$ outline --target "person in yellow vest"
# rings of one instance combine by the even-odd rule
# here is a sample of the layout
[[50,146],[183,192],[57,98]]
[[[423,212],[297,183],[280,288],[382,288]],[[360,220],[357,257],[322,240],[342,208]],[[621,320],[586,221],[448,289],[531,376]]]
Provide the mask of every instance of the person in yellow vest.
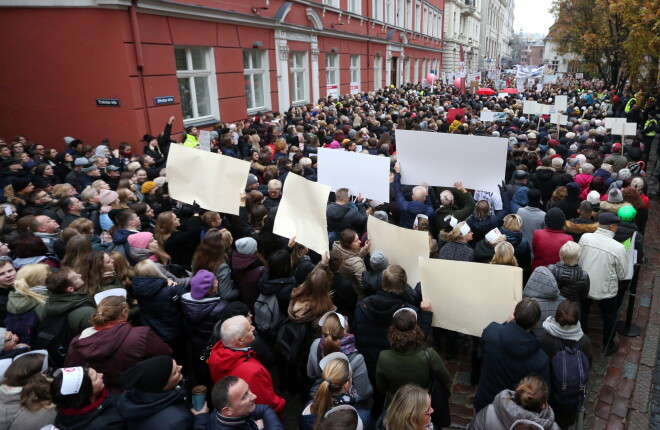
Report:
[[624,111],[627,115],[629,113],[633,106],[637,103],[637,99],[633,96],[628,101],[625,106]]
[[658,125],[658,121],[656,117],[656,112],[648,112],[646,115],[646,121],[643,128],[642,133],[642,141],[644,145],[645,160],[649,160],[651,148],[654,139],[659,128]]
[[194,126],[190,126],[185,128],[186,134],[186,138],[182,145],[193,148],[197,148],[199,145],[198,137],[199,139],[199,130]]

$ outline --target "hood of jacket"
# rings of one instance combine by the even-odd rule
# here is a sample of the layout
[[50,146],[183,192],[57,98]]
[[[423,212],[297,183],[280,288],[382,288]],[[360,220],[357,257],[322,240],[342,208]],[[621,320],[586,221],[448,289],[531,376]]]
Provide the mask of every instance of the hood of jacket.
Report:
[[500,232],[505,235],[506,239],[507,242],[511,243],[514,247],[515,248],[521,244],[523,240],[524,237],[521,231],[516,232],[507,230],[502,227],[499,227]]
[[113,243],[120,245],[127,243],[127,240],[130,235],[137,233],[138,232],[128,230],[122,228],[115,232],[113,236]]
[[379,325],[385,325],[385,321],[388,327],[391,324],[392,318],[395,311],[404,307],[408,307],[417,310],[417,309],[407,303],[401,296],[381,290],[370,296],[357,305],[362,307],[366,316],[371,319],[379,322]]
[[235,251],[232,254],[232,271],[242,271],[252,269],[258,260],[257,256],[254,254],[242,254]]
[[64,314],[75,308],[80,307],[85,305],[90,307],[94,307],[87,294],[81,293],[64,293],[62,294],[50,294],[48,299],[44,307],[44,312],[46,316],[56,316]]
[[181,300],[182,311],[188,321],[197,324],[210,319],[214,319],[211,314],[219,315],[222,310],[226,307],[227,302],[219,297],[208,297],[197,300],[193,298],[189,292],[182,295]]
[[493,404],[494,409],[499,421],[503,424],[505,428],[510,428],[517,420],[528,420],[539,425],[546,430],[550,430],[553,428],[555,419],[554,413],[550,407],[548,407],[539,413],[527,410],[515,403],[514,400],[515,392],[511,390],[504,390],[495,397]]
[[211,355],[214,356],[214,366],[219,369],[217,373],[225,373],[225,370],[236,368],[240,363],[247,361],[252,358],[256,359],[255,353],[251,350],[243,351],[230,349],[224,346],[222,340],[220,340],[212,347]]
[[143,296],[152,296],[156,295],[159,291],[167,285],[167,281],[159,277],[143,277],[137,276],[133,278],[133,291],[137,294]]
[[574,181],[579,185],[581,189],[587,188],[594,178],[594,176],[582,173],[575,176]]
[[481,261],[486,259],[490,260],[494,255],[495,251],[493,246],[488,243],[486,239],[481,239],[476,245],[474,249],[474,257],[475,261]]
[[342,205],[332,202],[327,207],[326,212],[328,218],[336,219],[340,219],[344,217],[352,208],[348,205]]
[[270,280],[268,272],[265,272],[262,276],[259,281],[259,289],[263,294],[268,295],[276,294],[286,287],[293,289],[296,285],[295,277],[292,276],[287,278],[271,279]]
[[512,203],[514,203],[522,207],[527,206],[529,202],[527,195],[529,188],[522,185],[515,193],[512,199]]
[[[637,225],[634,223],[626,222],[622,222],[618,224],[617,230],[614,235],[614,239],[618,242],[623,242],[628,239],[632,238],[633,234],[638,231]],[[11,293],[10,298],[11,300]]]
[[499,334],[501,348],[509,355],[515,358],[523,360],[532,357],[540,348],[540,341],[535,335],[526,331],[514,322],[510,322],[508,323],[502,324]]
[[[26,312],[36,307],[39,303],[36,299],[22,294],[16,291],[10,291],[8,298],[7,309],[10,313],[18,315]],[[46,299],[48,298],[48,291],[46,287],[42,286],[34,287],[31,289],[38,293]]]
[[556,299],[560,294],[557,281],[549,268],[545,266],[539,266],[534,270],[525,286],[524,292],[527,297],[543,299]]
[[554,169],[548,167],[542,166],[538,166],[535,173],[536,176],[540,181],[545,182],[552,181],[554,177]]
[[104,330],[97,331],[91,335],[86,337],[77,336],[72,342],[75,342],[75,349],[87,360],[91,362],[97,362],[106,360],[113,356],[120,348],[124,341],[128,336],[133,328],[130,323],[121,323]]
[[489,215],[482,219],[477,219],[472,214],[467,220],[468,225],[470,226],[472,230],[477,232],[486,233],[492,229],[497,225],[497,218],[493,215]]
[[341,245],[339,241],[335,241],[333,244],[331,252],[333,255],[337,255],[342,257],[344,261],[345,260],[349,259],[349,258],[358,256],[357,252],[351,249],[346,249]]
[[158,393],[150,393],[135,389],[128,390],[123,393],[119,399],[118,403],[118,407],[123,418],[130,421],[139,421],[150,417],[169,407],[178,405],[184,406],[187,411],[185,392],[183,389],[177,388],[165,391]]
[[593,233],[598,227],[598,222],[590,219],[580,218],[574,218],[565,222],[565,227],[568,232],[577,233]]

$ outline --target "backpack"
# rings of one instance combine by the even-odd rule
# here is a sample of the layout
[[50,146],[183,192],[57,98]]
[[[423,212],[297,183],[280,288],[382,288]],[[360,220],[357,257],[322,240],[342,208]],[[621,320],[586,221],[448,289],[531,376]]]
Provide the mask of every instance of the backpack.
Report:
[[576,410],[584,401],[589,374],[589,361],[585,354],[575,346],[566,346],[561,340],[557,339],[557,342],[561,343],[561,349],[552,357],[550,369],[551,373],[551,399],[555,405],[564,410]]
[[76,309],[87,305],[87,303],[81,303],[81,304],[69,310],[66,313],[55,316],[45,316],[39,327],[34,344],[33,350],[44,349],[48,351],[48,359],[52,367],[63,367],[65,358],[70,344],[72,340],[75,336],[71,329],[68,319],[69,314]]
[[24,343],[29,345],[33,345],[37,331],[36,329],[38,325],[38,320],[34,309],[32,309],[20,314],[14,314],[8,313],[4,321],[4,327],[19,337],[19,343]]
[[279,328],[276,340],[276,351],[286,360],[290,362],[297,362],[301,356],[308,339],[309,329],[308,323],[297,323],[287,319]]
[[283,318],[280,312],[278,299],[275,294],[269,295],[260,294],[254,305],[254,321],[257,329],[263,332],[274,332],[282,322]]

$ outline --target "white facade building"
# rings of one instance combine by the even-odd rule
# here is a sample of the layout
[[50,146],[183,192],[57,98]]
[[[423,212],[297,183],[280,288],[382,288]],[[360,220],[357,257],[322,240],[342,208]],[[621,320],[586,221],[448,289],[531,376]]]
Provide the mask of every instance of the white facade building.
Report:
[[503,68],[503,60],[506,67],[512,58],[511,52],[511,48],[513,36],[513,18],[514,0],[482,0],[481,7],[481,19],[480,44],[481,48],[479,52],[478,63],[478,69],[484,71],[493,68]]
[[549,36],[544,39],[543,63],[548,67],[551,68],[558,73],[575,73],[581,71],[581,59],[578,55],[571,53],[561,55],[557,51],[557,44],[553,42]]
[[488,0],[446,0],[444,12],[444,38],[443,61],[443,71],[451,73],[455,73],[458,71],[460,59],[460,47],[463,46],[465,67],[468,72],[480,70],[479,62],[480,42],[482,1],[483,2]]

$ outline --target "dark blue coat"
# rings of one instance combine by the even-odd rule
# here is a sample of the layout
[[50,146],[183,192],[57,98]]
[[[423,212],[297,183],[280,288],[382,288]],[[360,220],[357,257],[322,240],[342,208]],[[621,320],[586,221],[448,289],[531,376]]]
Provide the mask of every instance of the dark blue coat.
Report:
[[373,295],[367,297],[359,302],[356,308],[352,325],[356,341],[357,348],[364,357],[369,376],[373,380],[378,359],[380,352],[390,348],[387,336],[388,329],[391,324],[393,315],[396,310],[406,307],[414,309],[418,315],[418,324],[423,332],[427,333],[431,326],[432,312],[421,311],[405,300],[403,296],[379,290]]
[[492,322],[483,331],[482,338],[484,351],[480,378],[475,397],[474,407],[476,412],[492,403],[496,395],[504,389],[514,390],[517,384],[526,376],[534,374],[542,378],[549,384],[549,358],[541,348],[539,339],[533,334],[525,330],[514,322],[508,322],[503,324]]
[[268,406],[257,404],[254,411],[248,416],[234,419],[228,419],[219,415],[215,409],[212,414],[207,415],[208,423],[207,430],[258,430],[255,420],[263,420],[264,429],[271,430],[285,430],[283,426],[274,410]]
[[193,416],[187,403],[184,389],[175,389],[157,393],[149,393],[134,389],[124,391],[118,402],[118,408],[128,430],[192,430],[194,421],[206,421],[202,415]]
[[64,430],[123,430],[125,427],[121,416],[119,412],[117,403],[118,397],[110,395],[102,403],[99,407],[85,414],[71,415],[65,415],[59,412],[55,419],[54,426],[59,429]]
[[433,223],[435,214],[434,210],[430,202],[430,198],[427,197],[426,202],[424,203],[417,201],[406,201],[402,191],[400,182],[401,178],[401,174],[396,174],[394,180],[394,188],[396,197],[396,201],[400,214],[399,226],[411,229],[418,214],[423,214],[427,216],[430,223]]
[[186,291],[183,287],[177,286],[169,286],[166,280],[158,277],[142,277],[136,276],[133,280],[133,297],[138,300],[140,308],[140,317],[143,324],[152,328],[165,342],[170,344],[182,335],[182,314],[180,304],[180,298]]
[[186,331],[193,348],[193,357],[205,350],[209,343],[212,332],[215,325],[220,319],[221,314],[228,302],[218,297],[209,297],[198,300],[193,299],[189,292],[181,296],[181,305],[184,318],[186,322]]
[[132,231],[122,228],[115,232],[113,236],[113,244],[119,246],[123,246],[124,251],[124,255],[127,260],[131,265],[135,265],[137,263],[130,257],[130,245],[127,240],[130,235],[137,233],[136,231]]

